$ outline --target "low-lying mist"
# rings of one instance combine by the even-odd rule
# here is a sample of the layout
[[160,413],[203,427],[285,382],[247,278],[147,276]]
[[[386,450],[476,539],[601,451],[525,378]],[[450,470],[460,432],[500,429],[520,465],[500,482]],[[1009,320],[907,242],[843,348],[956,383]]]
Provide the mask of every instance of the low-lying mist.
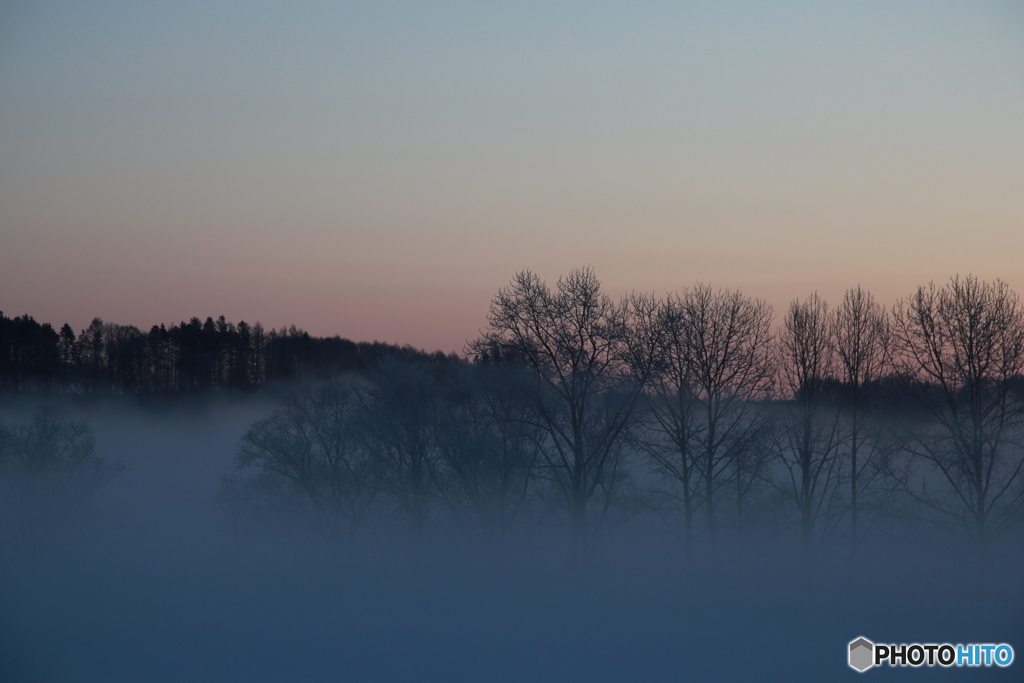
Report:
[[[992,546],[981,565],[967,539],[913,523],[889,522],[886,533],[866,533],[855,567],[844,541],[823,539],[806,553],[793,529],[750,527],[741,538],[724,528],[716,543],[700,532],[686,545],[678,528],[648,509],[619,516],[593,533],[573,554],[567,515],[556,509],[518,518],[500,537],[457,517],[438,499],[430,499],[422,529],[411,529],[402,510],[383,496],[353,535],[327,531],[312,517],[267,507],[239,506],[225,495],[225,481],[236,475],[240,442],[254,425],[282,406],[274,398],[204,399],[151,406],[115,401],[57,406],[91,431],[96,456],[109,465],[123,465],[61,524],[5,526],[0,571],[0,670],[3,681],[471,681],[835,680],[858,675],[846,665],[847,642],[862,634],[878,642],[1023,642],[1020,536]],[[22,397],[3,406],[0,424],[28,425],[36,409],[34,399]],[[958,671],[956,675],[1014,680],[1017,666]],[[935,675],[929,667],[888,671],[923,680]],[[632,466],[639,481],[647,471],[636,461]]]

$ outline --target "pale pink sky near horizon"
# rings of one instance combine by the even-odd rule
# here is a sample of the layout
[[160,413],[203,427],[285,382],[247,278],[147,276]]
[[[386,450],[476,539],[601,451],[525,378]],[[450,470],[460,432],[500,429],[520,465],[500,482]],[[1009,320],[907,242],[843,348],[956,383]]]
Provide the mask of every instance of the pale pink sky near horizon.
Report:
[[94,316],[140,327],[216,315],[271,327],[294,324],[312,333],[457,351],[484,326],[489,300],[520,269],[535,270],[550,283],[576,266],[592,265],[610,293],[678,290],[700,280],[765,299],[781,314],[791,299],[817,291],[833,303],[858,282],[887,305],[931,280],[941,283],[956,273],[1003,279],[1024,294],[1024,8],[994,0],[967,5],[953,2],[753,3],[662,4],[524,3],[501,5],[395,3],[315,5],[184,2],[155,8],[104,2],[42,2],[0,10],[0,252],[0,311],[82,329]]

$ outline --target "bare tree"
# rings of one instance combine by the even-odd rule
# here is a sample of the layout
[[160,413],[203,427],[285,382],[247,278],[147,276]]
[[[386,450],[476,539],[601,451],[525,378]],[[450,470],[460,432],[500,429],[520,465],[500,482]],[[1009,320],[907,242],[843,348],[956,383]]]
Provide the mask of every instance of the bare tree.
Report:
[[515,376],[525,370],[509,365],[476,364],[455,373],[444,388],[443,416],[438,425],[438,447],[444,467],[440,477],[440,493],[457,519],[481,530],[486,540],[495,541],[507,536],[511,526],[527,510],[544,434],[527,416],[528,407],[515,389]]
[[701,471],[695,452],[700,432],[698,413],[699,408],[693,378],[694,366],[690,352],[683,303],[679,296],[669,296],[662,305],[659,321],[663,328],[657,368],[650,381],[647,406],[647,429],[637,437],[638,444],[650,458],[655,470],[670,488],[659,493],[678,502],[682,509],[684,542],[689,547],[693,538],[694,517],[701,501],[699,486]]
[[333,536],[342,525],[352,540],[369,507],[379,493],[382,468],[380,461],[362,446],[359,433],[358,401],[352,389],[337,383],[299,392],[286,398],[283,406],[271,415],[252,424],[240,441],[236,462],[238,470],[223,480],[222,493],[227,501],[270,506],[276,510],[311,516],[328,536]]
[[730,473],[735,500],[736,528],[737,539],[742,541],[745,535],[748,514],[746,503],[751,494],[761,488],[768,476],[771,461],[774,455],[772,447],[774,440],[773,425],[764,410],[751,411],[748,424],[742,429],[737,431],[743,436],[731,444]]
[[631,421],[638,398],[654,363],[653,343],[645,335],[655,328],[633,325],[633,313],[644,315],[655,309],[645,297],[629,297],[616,304],[602,290],[593,269],[583,268],[559,279],[554,292],[529,270],[518,273],[509,287],[501,289],[490,306],[488,331],[468,347],[469,354],[480,360],[497,356],[517,358],[534,372],[520,389],[528,396],[536,424],[546,432],[545,468],[560,491],[570,513],[572,554],[577,557],[587,534],[587,504],[615,470],[618,443]]
[[832,336],[838,363],[839,375],[845,383],[848,394],[847,413],[849,417],[847,445],[850,460],[849,465],[851,551],[856,556],[858,540],[860,494],[872,460],[873,450],[864,434],[866,415],[864,391],[866,386],[882,377],[886,367],[886,351],[890,344],[890,328],[886,312],[874,299],[871,293],[858,286],[847,291],[832,319]]
[[401,509],[417,547],[422,540],[430,507],[434,501],[437,487],[437,472],[440,456],[438,444],[439,396],[437,384],[429,366],[423,361],[391,358],[383,360],[371,377],[371,386],[359,391],[362,407],[363,445],[382,462],[384,467],[384,489]]
[[82,511],[94,495],[125,467],[121,462],[108,462],[97,456],[91,431],[86,423],[69,419],[67,414],[51,406],[43,406],[34,412],[28,424],[7,428],[0,425],[0,513],[14,525],[13,531],[25,549],[30,549],[40,540],[57,531]]
[[832,495],[839,437],[838,414],[825,396],[826,381],[832,379],[836,365],[835,348],[827,305],[816,293],[804,300],[793,301],[785,318],[778,345],[780,375],[789,399],[789,419],[780,431],[779,454],[788,474],[788,482],[783,489],[796,505],[800,519],[801,537],[805,553],[809,548],[815,522],[824,511],[826,504],[835,500]]
[[709,285],[699,284],[675,301],[682,344],[676,350],[687,369],[673,381],[687,381],[686,400],[692,401],[694,424],[686,429],[692,440],[692,458],[703,482],[704,490],[703,500],[712,539],[717,539],[718,523],[715,502],[716,491],[725,480],[733,458],[747,444],[751,431],[758,428],[754,416],[757,401],[768,396],[773,383],[772,339],[771,326],[773,315],[771,307],[763,301],[743,296],[739,291],[713,290]]
[[943,288],[931,284],[899,302],[894,309],[894,362],[904,378],[917,381],[924,423],[904,431],[907,446],[916,459],[933,467],[949,487],[946,495],[927,492],[926,486],[913,487],[909,470],[897,480],[904,492],[946,521],[963,526],[974,539],[980,557],[990,539],[1018,520],[1013,516],[1022,495],[1021,427],[1024,420],[1024,405],[1011,386],[1024,370],[1024,317],[1017,294],[1002,281],[984,282],[972,276],[954,277]]

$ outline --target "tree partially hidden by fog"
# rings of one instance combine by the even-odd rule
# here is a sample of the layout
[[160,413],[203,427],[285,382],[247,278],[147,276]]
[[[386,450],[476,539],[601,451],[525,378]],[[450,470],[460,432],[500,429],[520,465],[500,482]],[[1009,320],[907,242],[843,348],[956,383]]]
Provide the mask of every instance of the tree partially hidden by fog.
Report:
[[85,509],[94,495],[124,468],[121,463],[104,461],[96,452],[91,431],[85,423],[70,419],[67,414],[53,407],[44,406],[35,411],[28,423],[8,427],[0,424],[0,521],[9,543],[19,544],[23,550],[32,551],[49,537],[61,530]]
[[543,434],[525,418],[528,407],[517,393],[512,376],[522,372],[510,366],[466,365],[455,368],[429,365],[417,360],[392,358],[365,377],[296,388],[272,415],[254,423],[239,441],[235,470],[222,480],[221,499],[232,510],[251,514],[276,513],[309,520],[329,537],[344,536],[353,541],[370,510],[399,523],[416,547],[431,523],[454,524],[482,542],[498,541],[539,507],[535,485]]
[[847,291],[832,317],[832,336],[838,369],[838,380],[845,388],[843,438],[850,459],[846,468],[849,491],[849,529],[852,555],[856,558],[858,539],[861,527],[860,501],[878,479],[879,434],[877,429],[872,430],[870,421],[871,413],[867,395],[871,386],[884,376],[887,368],[886,355],[891,346],[891,327],[885,311],[869,292],[858,286]]
[[[895,306],[893,320],[893,368],[905,379],[916,383],[921,419],[900,426],[900,447],[913,457],[892,476],[898,488],[934,521],[966,529],[982,554],[990,540],[1020,521],[1020,503],[1024,494],[1021,453],[1024,422],[1024,397],[1021,393],[1021,374],[1024,369],[1024,316],[1018,296],[1002,281],[987,283],[971,277],[954,277],[944,286],[923,286]],[[922,465],[941,478],[929,488],[927,475],[918,479]]]
[[794,301],[785,317],[778,345],[778,367],[787,402],[778,430],[778,455],[786,472],[779,486],[794,503],[799,513],[801,541],[806,552],[809,548],[812,534],[817,524],[832,511],[831,507],[837,498],[838,452],[840,435],[836,405],[826,394],[826,383],[834,377],[837,369],[832,328],[827,305],[816,293],[802,301]]
[[222,496],[227,503],[309,517],[330,537],[344,532],[350,536],[355,534],[369,506],[379,494],[384,473],[383,463],[369,454],[363,446],[361,404],[352,387],[330,383],[309,391],[294,393],[285,398],[282,406],[270,416],[254,423],[241,438],[236,459],[237,471],[225,477],[222,483]]
[[599,494],[607,505],[615,495],[625,473],[621,443],[632,422],[638,400],[652,372],[660,331],[649,323],[656,309],[643,297],[631,296],[617,303],[603,292],[592,269],[579,269],[558,280],[554,291],[529,270],[518,273],[509,287],[501,290],[491,304],[486,334],[469,346],[470,354],[479,361],[505,357],[515,358],[532,371],[518,389],[531,406],[527,418],[547,434],[542,450],[544,476],[557,486],[569,515],[571,547],[575,556],[587,538],[589,503]]
[[440,398],[429,368],[424,363],[387,360],[371,377],[369,386],[360,392],[362,407],[362,440],[366,451],[386,472],[383,484],[392,501],[397,504],[416,544],[421,540],[430,510],[436,499],[441,454],[438,442],[438,428],[441,420]]
[[754,447],[764,435],[762,412],[756,404],[769,396],[773,380],[771,308],[762,301],[744,296],[739,291],[715,290],[708,285],[699,284],[679,295],[669,295],[661,305],[658,323],[662,327],[657,354],[656,370],[647,386],[647,438],[641,438],[639,442],[668,487],[659,492],[681,503],[685,541],[692,542],[696,510],[703,505],[709,534],[716,539],[720,522],[716,499],[727,484],[734,495],[737,529],[742,531],[744,499],[759,482],[767,453],[764,447]]
[[446,509],[461,526],[480,536],[487,544],[507,538],[517,525],[535,513],[534,495],[540,474],[538,470],[545,433],[531,418],[529,404],[518,390],[525,370],[512,365],[481,365],[459,367],[442,386],[443,419],[439,421],[437,442],[442,466],[439,475],[439,489]]

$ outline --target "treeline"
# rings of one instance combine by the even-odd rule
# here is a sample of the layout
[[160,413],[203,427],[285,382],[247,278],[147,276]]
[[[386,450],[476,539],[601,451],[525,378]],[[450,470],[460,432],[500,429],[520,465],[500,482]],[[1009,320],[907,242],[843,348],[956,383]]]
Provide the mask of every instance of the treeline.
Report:
[[402,519],[415,538],[433,522],[457,523],[488,538],[525,525],[537,529],[565,525],[574,556],[601,530],[639,516],[667,524],[687,543],[792,528],[806,549],[826,539],[846,539],[855,554],[865,535],[889,528],[893,519],[922,522],[970,538],[980,557],[990,544],[1024,521],[1024,393],[1024,316],[1017,295],[1003,283],[956,277],[944,286],[924,286],[887,311],[862,288],[851,289],[834,309],[815,294],[793,302],[777,326],[766,302],[702,285],[662,298],[634,295],[616,302],[604,294],[592,270],[577,270],[552,289],[530,272],[522,273],[492,301],[487,332],[467,347],[468,362],[439,371],[415,360],[389,360],[360,381],[327,384],[294,393],[273,415],[255,423],[240,442],[236,472],[224,479],[224,498],[244,509],[305,515],[331,533],[355,534],[372,512]]
[[58,330],[27,315],[9,319],[0,312],[0,391],[13,392],[31,390],[56,391],[80,394],[107,393],[139,395],[205,392],[214,389],[251,390],[272,383],[301,379],[322,380],[375,367],[383,357],[415,358],[443,364],[457,360],[440,353],[429,354],[411,347],[374,342],[355,342],[338,337],[317,338],[296,327],[266,330],[258,323],[252,325],[208,317],[204,322],[197,318],[168,327],[161,325],[144,332],[135,326],[106,323],[98,317],[77,335],[67,323]]
[[[81,334],[57,333],[26,318],[3,321],[16,336],[53,340],[57,363],[46,367],[45,354],[5,355],[21,370],[56,367],[50,381],[74,391],[195,391],[217,386],[247,387],[298,376],[320,381],[297,383],[274,414],[254,423],[240,441],[235,470],[222,481],[222,497],[234,511],[295,514],[312,520],[329,534],[356,537],[368,518],[399,520],[417,540],[433,523],[457,524],[478,537],[499,538],[518,529],[566,528],[573,556],[604,530],[638,517],[673,528],[685,544],[792,528],[806,550],[828,538],[848,541],[854,556],[866,535],[895,528],[893,519],[920,523],[969,538],[979,557],[1024,521],[1024,315],[1018,295],[1003,282],[966,277],[920,287],[888,310],[858,286],[833,307],[815,294],[793,301],[778,321],[769,304],[739,292],[700,285],[663,297],[635,294],[614,302],[590,269],[571,272],[551,288],[531,272],[522,272],[492,300],[485,332],[467,345],[464,359],[333,339],[317,340],[296,330],[269,333],[209,320],[149,332],[96,322]],[[18,471],[26,457],[2,456],[0,460]],[[338,378],[348,368],[364,371]]]

